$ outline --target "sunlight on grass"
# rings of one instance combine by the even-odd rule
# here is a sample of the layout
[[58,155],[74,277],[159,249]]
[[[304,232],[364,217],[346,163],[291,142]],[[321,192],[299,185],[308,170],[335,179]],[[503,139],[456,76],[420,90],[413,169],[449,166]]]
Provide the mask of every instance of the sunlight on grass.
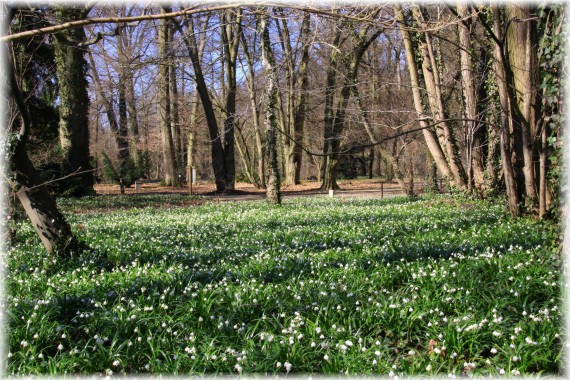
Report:
[[[47,257],[28,223],[20,225],[17,246],[11,250],[7,280],[10,323],[9,374],[114,373],[301,373],[410,375],[427,374],[516,375],[530,373],[556,373],[561,365],[560,262],[552,226],[527,219],[512,220],[504,214],[504,205],[434,197],[410,201],[404,198],[348,200],[322,198],[289,200],[274,209],[262,202],[207,204],[198,207],[126,210],[67,214],[79,237],[90,245],[94,251],[68,263]],[[66,200],[65,209],[79,207]]]

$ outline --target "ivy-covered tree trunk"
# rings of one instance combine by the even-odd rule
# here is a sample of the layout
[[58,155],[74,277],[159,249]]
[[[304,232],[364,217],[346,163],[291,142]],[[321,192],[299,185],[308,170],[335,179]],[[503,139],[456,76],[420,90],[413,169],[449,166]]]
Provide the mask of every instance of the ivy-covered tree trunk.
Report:
[[266,117],[266,147],[265,154],[268,165],[266,179],[266,193],[267,201],[272,204],[281,204],[280,178],[277,157],[276,131],[277,119],[277,76],[269,32],[269,16],[266,14],[262,16],[261,22],[262,62],[265,70],[267,83],[264,98],[264,105]]
[[[8,153],[9,177],[9,182],[13,191],[22,205],[34,229],[38,235],[47,252],[63,256],[69,256],[73,253],[79,253],[81,246],[74,236],[69,225],[62,214],[58,209],[55,200],[51,195],[33,165],[26,152],[26,146],[27,138],[33,122],[17,84],[13,68],[10,67],[9,79],[11,96],[17,109],[20,118],[12,122],[9,138],[12,142]],[[16,130],[19,124],[19,131]]]
[[[89,148],[88,112],[89,102],[87,91],[88,84],[86,78],[86,64],[84,56],[84,48],[77,46],[85,40],[85,33],[82,27],[67,30],[54,34],[55,61],[59,91],[59,111],[60,115],[59,130],[60,144],[64,154],[63,170],[65,175],[77,172],[65,181],[68,194],[78,196],[94,194],[93,186],[94,180],[90,159]],[[60,23],[83,19],[88,14],[83,5],[59,5],[55,10],[56,21]]]

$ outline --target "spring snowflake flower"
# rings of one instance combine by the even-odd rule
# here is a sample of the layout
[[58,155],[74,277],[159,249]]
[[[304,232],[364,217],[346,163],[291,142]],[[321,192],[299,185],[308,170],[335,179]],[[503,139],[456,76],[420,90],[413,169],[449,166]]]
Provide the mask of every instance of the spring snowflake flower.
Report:
[[59,350],[63,350],[64,346],[60,343],[57,348]]
[[427,368],[426,366],[426,371],[431,371],[432,369],[432,368],[431,364],[428,364]]
[[498,352],[496,348],[493,348],[489,351],[493,354],[497,354],[497,352]]
[[279,368],[282,366],[282,363],[278,361],[276,364],[276,367]]
[[512,359],[513,362],[515,362],[519,361],[519,357],[517,356],[513,356]]
[[237,363],[234,367],[238,372],[239,373],[241,374],[243,370],[242,366],[238,364]]
[[499,374],[504,375],[505,373],[505,371],[502,367],[499,371]]
[[377,365],[377,361],[375,358],[372,362],[372,365]]
[[114,367],[115,365],[115,367],[120,365],[120,361],[119,360],[115,360],[112,364]]
[[25,348],[26,347],[30,344],[26,341],[24,340],[22,341],[21,342],[21,346]]
[[501,332],[497,331],[493,331],[492,335],[493,333],[493,337],[494,336],[498,337],[501,336]]
[[288,362],[285,362],[284,364],[285,370],[286,368],[287,373],[291,371],[290,370],[292,369],[292,364]]

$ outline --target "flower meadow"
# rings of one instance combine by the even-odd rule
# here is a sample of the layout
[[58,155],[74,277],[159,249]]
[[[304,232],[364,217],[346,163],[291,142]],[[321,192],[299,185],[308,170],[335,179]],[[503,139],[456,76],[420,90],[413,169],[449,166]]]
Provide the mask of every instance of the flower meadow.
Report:
[[75,212],[73,200],[62,203],[77,235],[91,247],[91,252],[66,260],[46,256],[27,221],[20,225],[17,245],[10,250],[6,280],[9,321],[8,374],[83,374],[119,375],[124,373],[203,374],[296,374],[300,373],[457,376],[468,375],[511,376],[529,374],[558,374],[562,368],[561,261],[555,228],[542,222],[506,217],[503,205],[441,196],[417,198],[367,199],[311,198],[286,200],[280,208],[261,202],[207,203],[192,207],[157,207]]

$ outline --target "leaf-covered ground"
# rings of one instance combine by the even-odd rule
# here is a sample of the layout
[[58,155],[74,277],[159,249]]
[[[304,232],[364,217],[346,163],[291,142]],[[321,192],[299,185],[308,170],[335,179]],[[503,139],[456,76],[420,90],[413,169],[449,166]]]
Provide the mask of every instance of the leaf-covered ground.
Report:
[[[504,214],[504,205],[428,196],[413,201],[404,198],[347,200],[323,198],[288,200],[280,207],[271,207],[262,202],[211,204],[185,208],[151,208],[68,214],[77,233],[93,251],[69,262],[47,257],[28,223],[21,224],[17,244],[9,253],[7,276],[9,324],[9,374],[101,373],[300,373],[412,375],[425,374],[455,375],[470,374],[513,375],[532,373],[558,373],[562,362],[560,260],[553,226],[526,219],[511,219]],[[64,207],[71,210],[74,204],[63,202]]]

